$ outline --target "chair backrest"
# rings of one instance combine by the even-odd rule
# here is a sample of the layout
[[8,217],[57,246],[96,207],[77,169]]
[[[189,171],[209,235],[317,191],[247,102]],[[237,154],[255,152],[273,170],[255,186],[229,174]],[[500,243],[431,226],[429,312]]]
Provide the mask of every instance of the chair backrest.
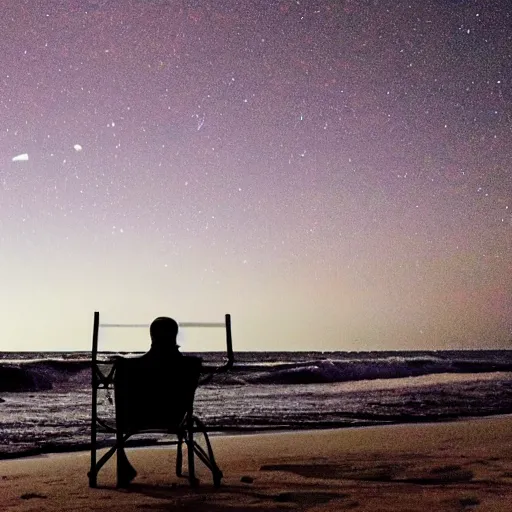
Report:
[[115,364],[114,385],[116,416],[116,426],[122,433],[128,433],[146,430],[155,430],[176,431],[185,418],[187,413],[192,412],[195,391],[197,387],[201,370],[202,361],[199,357],[184,356],[168,361],[157,361],[144,357],[137,358],[120,358]]

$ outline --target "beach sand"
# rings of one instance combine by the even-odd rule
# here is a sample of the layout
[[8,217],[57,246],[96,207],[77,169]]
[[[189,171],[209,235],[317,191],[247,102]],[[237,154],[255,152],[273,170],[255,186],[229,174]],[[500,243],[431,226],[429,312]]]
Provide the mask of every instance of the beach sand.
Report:
[[139,474],[128,490],[115,489],[114,458],[100,471],[98,489],[88,488],[87,474],[90,454],[84,452],[0,461],[0,511],[158,511],[237,512],[244,511],[271,512],[296,510],[319,511],[465,511],[512,511],[512,417],[507,416],[434,424],[408,425],[320,431],[213,437],[212,441],[219,464],[225,475],[222,488],[214,489],[208,472],[198,463],[198,473],[202,484],[197,488],[190,488],[186,479],[179,479],[174,474],[175,449],[171,447],[132,449],[127,453]]

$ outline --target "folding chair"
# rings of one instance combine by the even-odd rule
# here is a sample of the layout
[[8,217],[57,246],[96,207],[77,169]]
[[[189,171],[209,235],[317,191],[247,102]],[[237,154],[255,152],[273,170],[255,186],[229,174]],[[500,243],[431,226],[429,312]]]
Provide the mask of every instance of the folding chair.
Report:
[[[193,412],[194,395],[197,386],[210,381],[215,374],[229,370],[234,362],[231,333],[231,316],[226,314],[224,323],[209,323],[191,322],[181,323],[181,327],[225,327],[227,360],[224,365],[217,367],[208,367],[205,374],[199,357],[183,356],[174,365],[148,366],[143,358],[116,358],[108,374],[102,371],[98,357],[99,327],[149,327],[144,325],[134,324],[100,324],[98,311],[94,317],[92,356],[92,405],[91,428],[91,466],[88,474],[90,487],[97,487],[97,479],[99,471],[114,454],[125,447],[126,441],[133,435],[145,433],[162,433],[175,435],[177,440],[171,443],[177,445],[176,472],[178,477],[183,477],[183,444],[187,446],[188,478],[192,486],[199,484],[195,474],[195,456],[211,471],[214,485],[219,487],[223,475],[216,463],[206,427]],[[103,389],[108,391],[113,388],[115,395],[115,424],[109,423],[106,419],[98,417],[98,390]],[[97,436],[99,427],[108,433],[115,434],[115,444],[97,461]],[[120,459],[118,455],[117,460],[117,485],[122,487]],[[206,450],[193,438],[196,433],[200,433],[204,438]]]

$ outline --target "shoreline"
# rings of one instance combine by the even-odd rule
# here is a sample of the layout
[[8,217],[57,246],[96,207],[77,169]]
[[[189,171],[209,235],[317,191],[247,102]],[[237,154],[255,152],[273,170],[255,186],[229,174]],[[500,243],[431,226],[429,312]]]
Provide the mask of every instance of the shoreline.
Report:
[[[329,431],[345,431],[353,429],[365,429],[419,425],[423,426],[500,418],[512,418],[512,412],[505,412],[492,415],[453,417],[429,420],[422,419],[413,419],[409,421],[365,424],[366,423],[324,425],[316,427],[308,425],[303,428],[292,428],[287,426],[271,428],[264,427],[258,428],[236,429],[238,428],[208,431],[210,439],[229,437],[288,434]],[[66,445],[30,448],[22,452],[0,452],[0,462],[11,460],[23,460],[28,458],[43,457],[63,454],[84,453],[90,453],[90,442],[83,442],[72,446]],[[172,440],[168,441],[161,439],[163,435],[156,434],[157,439],[142,439],[132,438],[127,443],[127,449],[166,448],[176,443]],[[98,442],[98,451],[107,449],[113,445],[113,441]]]

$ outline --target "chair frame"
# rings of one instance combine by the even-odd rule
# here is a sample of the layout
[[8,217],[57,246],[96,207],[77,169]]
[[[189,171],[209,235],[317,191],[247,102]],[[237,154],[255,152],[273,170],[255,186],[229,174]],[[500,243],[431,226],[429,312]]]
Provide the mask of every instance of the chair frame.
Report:
[[[98,473],[105,464],[132,435],[143,433],[158,433],[173,434],[177,436],[177,440],[169,443],[177,446],[176,465],[176,475],[183,478],[183,443],[187,445],[188,478],[191,485],[196,486],[199,482],[195,475],[195,456],[211,471],[215,488],[220,486],[223,475],[215,460],[207,429],[203,422],[193,414],[193,402],[188,410],[182,423],[177,430],[173,431],[160,429],[135,431],[126,433],[121,432],[98,416],[98,389],[108,390],[113,388],[115,369],[115,363],[107,375],[99,368],[98,353],[99,329],[105,327],[149,327],[144,324],[100,324],[100,313],[95,311],[93,324],[91,368],[92,402],[91,413],[91,446],[90,469],[88,473],[90,488],[97,488]],[[226,332],[226,364],[216,367],[208,367],[204,377],[200,380],[199,385],[207,383],[217,374],[230,370],[234,363],[234,355],[232,347],[231,316],[226,314],[224,323],[188,322],[180,323],[180,327],[223,327]],[[115,442],[101,458],[97,461],[98,440],[97,442],[98,427],[103,428],[105,432],[115,434]],[[194,438],[195,432],[203,435],[206,446],[206,451]],[[118,487],[120,485],[119,458],[117,468]]]

